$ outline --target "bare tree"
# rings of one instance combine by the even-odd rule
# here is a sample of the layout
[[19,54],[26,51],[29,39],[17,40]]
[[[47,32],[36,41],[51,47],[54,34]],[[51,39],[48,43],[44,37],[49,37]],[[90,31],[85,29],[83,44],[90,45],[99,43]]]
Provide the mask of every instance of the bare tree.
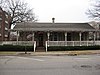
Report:
[[[33,14],[33,9],[30,9],[27,4],[28,3],[23,2],[20,0],[6,0],[5,4],[4,4],[4,8],[3,6],[1,7],[5,9],[4,10],[8,12],[9,13],[11,17],[10,23],[10,27],[11,29],[11,25],[15,25],[15,23],[24,22],[29,21],[33,21],[33,22],[37,21],[37,17],[36,19],[34,12]],[[3,0],[1,0],[1,1],[2,1]]]
[[100,20],[100,0],[91,0],[91,6],[90,7],[86,13],[87,14],[89,18],[91,18],[95,20]]
[[0,7],[4,7],[6,0],[0,0]]
[[2,1],[4,0],[0,0],[0,6],[3,2]]

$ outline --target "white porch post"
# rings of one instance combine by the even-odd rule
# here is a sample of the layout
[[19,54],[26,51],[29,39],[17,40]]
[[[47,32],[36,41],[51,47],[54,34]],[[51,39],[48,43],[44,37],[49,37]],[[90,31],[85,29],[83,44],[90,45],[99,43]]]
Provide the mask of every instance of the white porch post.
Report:
[[34,40],[34,31],[32,34],[32,42],[34,42],[34,51],[35,53],[36,42]]
[[32,37],[32,41],[34,41],[34,33],[33,31]]
[[89,45],[89,41],[88,43],[89,39],[89,33],[88,31],[87,42],[87,46]]
[[17,31],[17,37],[16,41],[17,39],[17,43],[18,45],[19,37],[19,31]]
[[93,44],[95,45],[96,34],[97,33],[93,32],[94,40],[93,39],[94,43]]
[[79,41],[80,39],[80,47],[81,45],[81,39],[82,33],[80,31],[79,35],[80,37]]
[[67,46],[67,32],[65,32],[65,46]]
[[48,37],[48,42],[50,38],[49,39],[50,33],[48,31],[47,35]]
[[46,42],[46,51],[47,53],[47,49],[49,41],[50,37],[49,39],[50,33],[49,31],[47,34],[48,38],[48,42]]

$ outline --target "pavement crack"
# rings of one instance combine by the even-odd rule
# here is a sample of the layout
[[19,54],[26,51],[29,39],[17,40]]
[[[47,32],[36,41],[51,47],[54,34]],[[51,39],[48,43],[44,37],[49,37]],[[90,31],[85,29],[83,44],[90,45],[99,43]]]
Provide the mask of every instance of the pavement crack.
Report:
[[14,58],[10,58],[6,60],[4,64],[6,64]]

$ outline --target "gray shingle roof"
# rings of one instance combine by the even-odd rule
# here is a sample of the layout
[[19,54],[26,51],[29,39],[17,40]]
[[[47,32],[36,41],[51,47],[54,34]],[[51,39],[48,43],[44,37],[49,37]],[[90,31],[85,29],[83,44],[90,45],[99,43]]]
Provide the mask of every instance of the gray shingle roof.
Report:
[[17,23],[13,30],[17,30],[26,31],[95,31],[95,29],[87,23],[32,23],[28,22],[26,23]]

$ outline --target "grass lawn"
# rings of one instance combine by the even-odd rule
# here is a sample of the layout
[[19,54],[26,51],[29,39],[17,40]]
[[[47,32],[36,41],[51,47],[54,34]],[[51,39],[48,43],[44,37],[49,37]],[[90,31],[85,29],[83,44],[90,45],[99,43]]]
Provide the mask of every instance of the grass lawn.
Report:
[[0,55],[6,55],[4,54],[10,55],[8,54],[12,55],[16,54],[16,52],[12,52],[2,51],[1,50]]
[[[51,54],[56,55],[58,54],[59,55],[87,55],[96,54],[100,54],[100,50],[86,50],[78,51],[80,50],[76,51],[78,50],[74,51],[55,51],[41,52],[31,52],[31,55],[53,55]],[[24,51],[22,52],[14,51],[16,52],[12,51],[0,51],[0,55],[16,55],[20,53],[24,53]],[[28,51],[27,53],[29,53]]]

